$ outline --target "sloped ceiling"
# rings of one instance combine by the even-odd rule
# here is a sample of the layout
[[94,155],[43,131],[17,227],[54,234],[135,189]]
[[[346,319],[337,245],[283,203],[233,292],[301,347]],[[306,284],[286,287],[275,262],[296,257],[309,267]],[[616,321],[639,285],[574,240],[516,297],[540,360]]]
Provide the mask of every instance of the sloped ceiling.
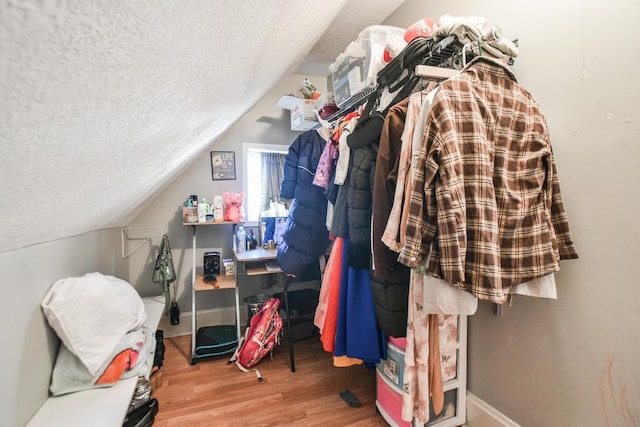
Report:
[[263,1],[202,1],[0,0],[0,91],[2,98],[0,105],[1,219],[0,252],[105,228],[125,225],[150,200],[283,78],[296,71],[312,75],[326,75],[327,66],[365,26],[382,22],[404,0]]

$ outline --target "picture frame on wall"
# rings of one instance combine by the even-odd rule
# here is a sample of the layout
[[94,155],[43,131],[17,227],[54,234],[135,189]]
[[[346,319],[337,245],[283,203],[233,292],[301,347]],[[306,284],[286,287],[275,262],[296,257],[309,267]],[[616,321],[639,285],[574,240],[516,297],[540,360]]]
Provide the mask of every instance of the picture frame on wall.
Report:
[[210,153],[212,177],[212,180],[236,180],[235,151],[211,151]]

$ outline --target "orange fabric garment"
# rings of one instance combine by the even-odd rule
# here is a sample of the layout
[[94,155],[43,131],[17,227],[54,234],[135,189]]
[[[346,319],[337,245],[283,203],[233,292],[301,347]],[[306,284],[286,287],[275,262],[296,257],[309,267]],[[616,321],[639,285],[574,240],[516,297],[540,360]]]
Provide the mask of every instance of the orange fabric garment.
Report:
[[428,358],[429,370],[429,384],[431,400],[435,414],[440,414],[444,406],[444,396],[442,370],[441,362],[440,343],[439,315],[435,314],[429,314],[429,354]]
[[354,358],[345,355],[343,356],[334,356],[333,359],[333,363],[335,367],[348,367],[356,365],[360,365],[364,363],[362,359]]
[[100,377],[96,382],[97,385],[107,384],[111,384],[119,381],[123,373],[132,366],[131,359],[132,352],[136,354],[138,353],[131,349],[126,349],[116,355]]
[[339,301],[341,268],[344,239],[339,237],[335,239],[323,277],[322,290],[327,286],[326,299],[326,311],[322,325],[320,339],[323,345],[323,349],[328,352],[333,353],[335,346],[335,339],[337,324],[337,320]]
[[331,285],[329,278],[335,273],[335,269],[333,261],[336,256],[333,247],[338,244],[334,237],[329,257],[324,268],[320,290],[318,303],[315,310],[314,319],[314,325],[318,328],[320,333],[322,333],[327,313],[329,297],[329,293]]

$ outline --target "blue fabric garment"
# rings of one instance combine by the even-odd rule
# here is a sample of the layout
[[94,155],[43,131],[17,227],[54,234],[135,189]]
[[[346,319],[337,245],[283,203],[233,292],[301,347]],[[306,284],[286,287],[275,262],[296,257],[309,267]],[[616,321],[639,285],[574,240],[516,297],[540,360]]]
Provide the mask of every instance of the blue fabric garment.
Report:
[[319,160],[326,142],[316,130],[302,132],[290,146],[285,160],[284,171],[284,177],[281,187],[280,198],[292,200],[283,235],[283,242],[278,246],[277,259],[279,264],[283,271],[294,276],[298,276],[311,264],[317,261],[329,245],[329,233],[326,226],[326,216],[327,200],[323,193],[324,189],[313,184],[313,180]]
[[340,286],[340,297],[338,311],[334,356],[347,356],[361,359],[366,363],[379,363],[381,359],[386,359],[386,337],[378,326],[371,287],[370,273],[368,269],[357,269],[348,267],[347,254],[349,250],[349,240],[345,239],[343,250],[342,266]]
[[348,280],[348,261],[346,257],[348,253],[348,238],[344,238],[343,246],[342,249],[340,279],[340,287],[336,328],[334,352],[334,356],[342,356],[346,355],[347,341],[346,329],[347,315],[347,308],[346,304],[347,300]]

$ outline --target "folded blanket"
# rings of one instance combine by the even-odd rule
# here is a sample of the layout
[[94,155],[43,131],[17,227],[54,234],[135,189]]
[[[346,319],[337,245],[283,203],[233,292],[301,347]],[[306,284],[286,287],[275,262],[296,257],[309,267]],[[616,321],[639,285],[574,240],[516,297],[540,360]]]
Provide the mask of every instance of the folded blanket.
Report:
[[[155,331],[143,326],[126,334],[118,344],[112,356],[100,368],[97,374],[92,375],[78,357],[74,354],[61,342],[53,371],[50,389],[52,395],[56,396],[93,388],[112,386],[118,380],[135,376],[148,376],[153,362],[151,355],[156,346]],[[127,356],[127,363],[123,363],[123,355]],[[131,356],[136,352],[135,361]]]

